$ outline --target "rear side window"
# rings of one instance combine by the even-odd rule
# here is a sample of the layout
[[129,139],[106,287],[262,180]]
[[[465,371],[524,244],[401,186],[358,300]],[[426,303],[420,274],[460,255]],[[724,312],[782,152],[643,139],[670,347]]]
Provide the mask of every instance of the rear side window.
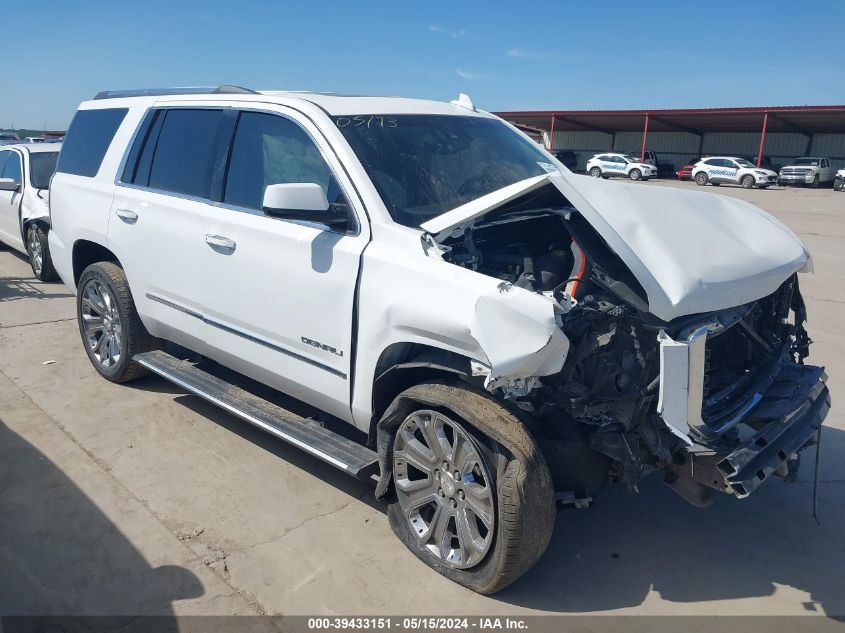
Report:
[[148,141],[140,158],[136,179],[145,179],[145,161],[150,161],[148,181],[148,186],[160,190],[206,198],[210,197],[212,175],[220,144],[217,138],[223,111],[203,109],[173,109],[166,112],[158,130],[158,121],[150,128],[150,137],[157,132],[158,140],[154,147]]
[[92,177],[97,174],[104,156],[128,110],[124,108],[110,108],[112,109],[79,110],[72,121],[60,153],[57,171],[82,176]]

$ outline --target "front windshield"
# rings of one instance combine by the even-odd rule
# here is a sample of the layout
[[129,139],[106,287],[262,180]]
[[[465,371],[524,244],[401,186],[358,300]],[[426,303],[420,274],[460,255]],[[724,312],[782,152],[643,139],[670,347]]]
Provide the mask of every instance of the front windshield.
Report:
[[798,158],[794,163],[795,165],[804,166],[819,166],[819,159],[815,158]]
[[407,226],[415,227],[447,211],[492,192],[525,179],[547,173],[545,168],[552,169],[549,158],[534,144],[520,136],[499,120],[476,116],[430,115],[361,115],[332,117],[335,123],[355,152],[379,193],[394,221]]
[[50,178],[56,170],[56,166],[59,152],[38,152],[30,154],[30,182],[32,187],[39,189],[45,189],[49,187]]
[[753,168],[757,166],[753,164],[747,160],[743,159],[735,159],[735,161],[740,167],[747,168]]

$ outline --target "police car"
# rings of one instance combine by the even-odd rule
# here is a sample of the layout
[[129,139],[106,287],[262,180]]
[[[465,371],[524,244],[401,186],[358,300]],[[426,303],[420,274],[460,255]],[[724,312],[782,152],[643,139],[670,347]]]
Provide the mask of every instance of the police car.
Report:
[[627,154],[615,153],[597,154],[586,163],[586,172],[593,177],[627,177],[633,180],[645,180],[659,176],[657,167],[642,162],[638,159]]
[[778,183],[778,174],[771,170],[758,168],[748,160],[736,157],[714,156],[703,160],[696,164],[692,172],[692,177],[696,184],[703,186],[709,183],[717,186],[723,183],[738,184],[745,188],[757,187],[762,188]]

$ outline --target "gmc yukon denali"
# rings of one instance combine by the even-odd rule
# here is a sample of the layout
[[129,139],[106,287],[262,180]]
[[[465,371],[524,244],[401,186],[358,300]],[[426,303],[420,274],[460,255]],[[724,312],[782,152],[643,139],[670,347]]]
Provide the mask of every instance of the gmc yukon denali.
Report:
[[743,499],[772,476],[794,477],[802,449],[815,444],[831,402],[823,368],[805,364],[810,343],[797,273],[811,271],[812,261],[802,242],[783,224],[749,203],[722,196],[575,176],[552,156],[503,120],[477,109],[466,95],[450,103],[393,98],[253,91],[227,86],[214,88],[105,92],[81,105],[71,124],[52,184],[50,247],[56,270],[76,294],[81,340],[93,366],[107,380],[122,383],[152,372],[356,477],[377,480],[374,493],[386,503],[391,529],[418,558],[445,576],[478,592],[495,593],[521,576],[540,558],[551,536],[558,506],[588,507],[609,481],[636,491],[641,478],[657,472],[684,500],[706,507],[719,492]]

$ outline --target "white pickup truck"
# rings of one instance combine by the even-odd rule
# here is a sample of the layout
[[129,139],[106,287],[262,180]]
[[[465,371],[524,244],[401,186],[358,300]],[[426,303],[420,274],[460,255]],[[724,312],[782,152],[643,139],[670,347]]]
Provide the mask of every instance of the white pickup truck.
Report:
[[[390,527],[416,556],[441,574],[478,592],[493,593],[517,579],[540,557],[552,535],[556,504],[587,508],[609,480],[635,490],[640,479],[657,471],[677,494],[696,505],[707,506],[719,492],[744,498],[770,477],[794,473],[800,451],[815,442],[830,405],[824,370],[804,363],[810,344],[797,274],[811,269],[810,253],[789,229],[746,201],[716,195],[575,176],[529,138],[462,96],[455,103],[222,88],[103,94],[81,105],[71,124],[52,185],[50,245],[56,270],[76,295],[81,340],[94,368],[109,381],[124,382],[152,372],[354,476],[379,479],[374,493],[387,504]],[[220,365],[291,396],[283,404],[258,396]]]
[[790,184],[811,185],[817,187],[821,185],[828,185],[834,180],[835,171],[832,167],[828,158],[820,157],[800,157],[780,168],[778,179],[779,184]]

